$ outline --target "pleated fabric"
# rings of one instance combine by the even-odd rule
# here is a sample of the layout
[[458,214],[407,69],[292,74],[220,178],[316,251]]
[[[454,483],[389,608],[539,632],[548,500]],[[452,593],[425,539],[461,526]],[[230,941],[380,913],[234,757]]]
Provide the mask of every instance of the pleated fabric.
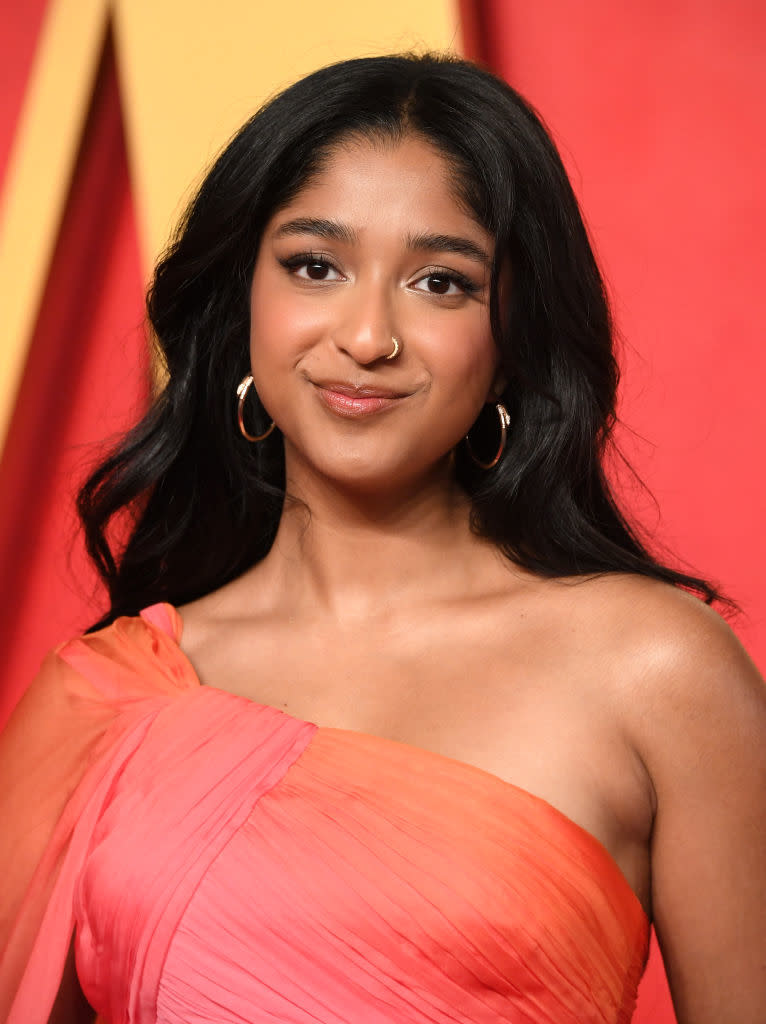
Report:
[[[110,1024],[254,1024],[260,1022],[339,1024],[513,1022],[520,1024],[624,1024],[630,1019],[647,950],[648,924],[640,904],[612,857],[596,839],[544,801],[478,768],[401,743],[345,730],[322,728],[216,688],[202,687],[178,646],[181,624],[175,609],[163,604],[67,646],[57,656],[73,675],[66,682],[101,712],[103,731],[94,741],[89,720],[87,765],[52,827],[27,896],[17,902],[9,947],[17,974],[11,1024],[44,1024],[74,926],[78,975],[90,1002]],[[26,970],[19,965],[19,949],[28,953]],[[41,914],[39,892],[45,892],[48,909]],[[0,965],[0,996],[7,983]]]

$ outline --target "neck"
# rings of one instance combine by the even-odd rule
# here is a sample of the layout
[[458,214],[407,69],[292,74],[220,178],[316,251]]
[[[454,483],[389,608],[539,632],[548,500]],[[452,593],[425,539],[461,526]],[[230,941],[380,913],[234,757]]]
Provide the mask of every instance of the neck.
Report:
[[394,494],[391,488],[370,493],[351,492],[326,482],[288,481],[288,495],[275,542],[267,558],[256,568],[261,582],[297,617],[329,617],[336,621],[351,623],[427,602],[466,596],[486,581],[486,574],[477,571],[478,564],[505,562],[492,545],[476,536],[470,530],[470,500],[453,480],[450,467],[445,466],[428,481]]

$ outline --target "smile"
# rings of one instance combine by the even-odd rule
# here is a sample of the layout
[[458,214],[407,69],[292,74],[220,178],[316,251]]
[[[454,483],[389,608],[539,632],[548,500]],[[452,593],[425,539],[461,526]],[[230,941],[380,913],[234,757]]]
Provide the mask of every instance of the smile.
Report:
[[408,397],[407,394],[381,387],[367,386],[356,387],[352,385],[338,382],[325,382],[323,383],[313,383],[319,398],[328,409],[338,415],[348,418],[359,418],[379,413],[390,408],[402,399]]

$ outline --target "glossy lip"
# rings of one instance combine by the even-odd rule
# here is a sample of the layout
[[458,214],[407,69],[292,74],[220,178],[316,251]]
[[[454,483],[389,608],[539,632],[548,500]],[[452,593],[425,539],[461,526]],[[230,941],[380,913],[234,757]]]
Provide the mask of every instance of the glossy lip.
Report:
[[390,408],[402,399],[408,397],[408,394],[381,386],[365,385],[358,386],[344,382],[328,381],[318,382],[312,381],[319,397],[325,406],[333,412],[346,418],[359,418],[378,413]]

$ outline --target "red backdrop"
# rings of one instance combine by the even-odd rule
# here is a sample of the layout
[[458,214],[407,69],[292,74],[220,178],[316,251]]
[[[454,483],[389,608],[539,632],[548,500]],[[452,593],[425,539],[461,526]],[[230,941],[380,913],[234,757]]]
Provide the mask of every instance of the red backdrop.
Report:
[[[764,112],[766,96],[766,6],[756,0],[711,0],[704,4],[671,4],[658,0],[633,5],[597,0],[574,4],[566,0],[466,0],[462,5],[469,53],[501,74],[538,108],[556,138],[582,204],[613,297],[622,350],[621,445],[657,501],[623,487],[624,498],[656,538],[702,574],[717,579],[746,613],[732,624],[763,670],[766,665],[766,599],[762,582],[766,551],[766,480],[761,463],[761,439],[766,431],[766,407],[762,395],[766,366],[763,325],[766,315],[764,240],[766,229]],[[636,1024],[665,1024],[674,1018],[655,951],[642,988]]]
[[[0,578],[3,582],[3,612],[0,618],[0,648],[4,653],[3,685],[0,694],[0,724],[36,671],[45,650],[89,625],[103,601],[93,602],[95,579],[76,531],[74,492],[92,458],[92,445],[127,426],[148,396],[148,377],[142,321],[142,285],[113,51],[107,42],[60,231],[0,467]],[[19,17],[14,24],[19,52],[27,54],[26,68],[16,61],[19,100],[40,19],[32,4],[27,22]],[[21,102],[14,102],[4,112],[6,120],[17,115]],[[14,43],[3,36],[2,50]]]
[[2,67],[2,103],[0,107],[0,187],[2,182],[24,96],[46,6],[48,0],[25,0],[24,4],[6,4],[2,12],[2,32],[0,36],[0,63]]

